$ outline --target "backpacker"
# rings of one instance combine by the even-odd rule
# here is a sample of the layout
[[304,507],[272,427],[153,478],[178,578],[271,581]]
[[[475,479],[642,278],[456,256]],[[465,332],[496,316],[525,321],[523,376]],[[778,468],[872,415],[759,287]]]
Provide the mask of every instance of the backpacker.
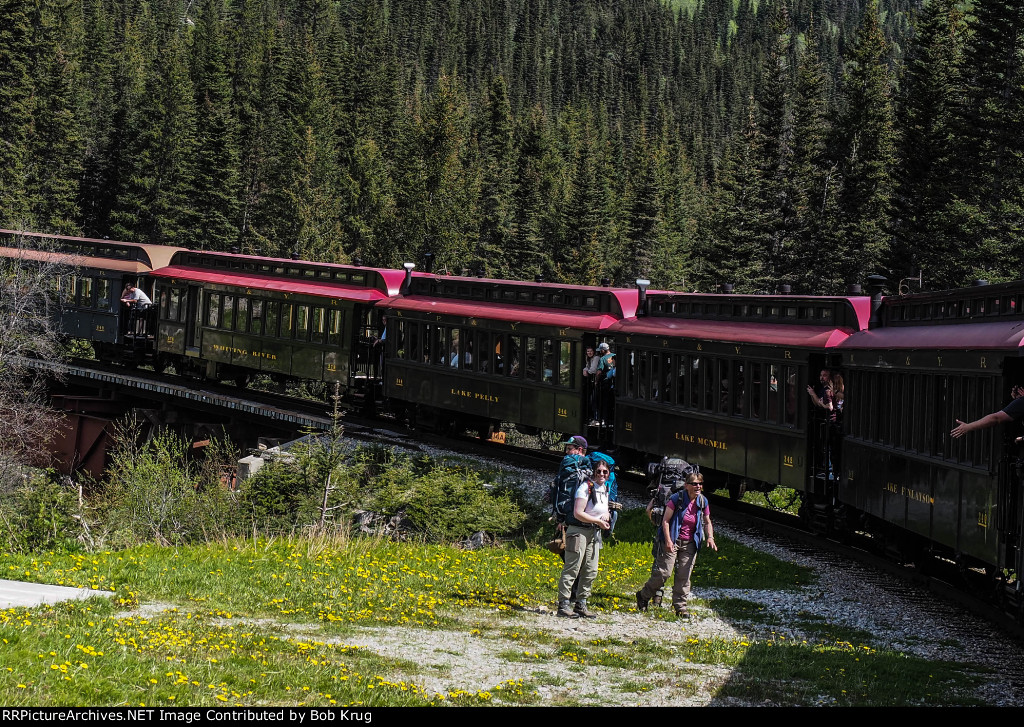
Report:
[[649,510],[649,515],[653,525],[660,528],[667,502],[671,495],[683,489],[683,485],[687,477],[691,474],[699,472],[699,466],[691,464],[680,458],[663,457],[660,462],[648,464],[649,491],[653,501],[653,505]]
[[592,474],[590,460],[584,455],[571,454],[564,457],[551,487],[550,496],[553,514],[557,522],[573,525],[582,525],[573,515],[576,492],[580,485],[588,481]]

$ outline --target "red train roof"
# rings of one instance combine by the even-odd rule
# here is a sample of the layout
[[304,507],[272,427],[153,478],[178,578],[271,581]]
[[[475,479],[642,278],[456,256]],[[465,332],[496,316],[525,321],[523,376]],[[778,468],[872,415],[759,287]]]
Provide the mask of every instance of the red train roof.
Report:
[[723,342],[825,348],[835,347],[844,341],[854,332],[850,329],[831,326],[742,322],[717,320],[698,320],[668,317],[642,317],[614,323],[609,331],[626,335],[645,335],[670,338],[686,338]]
[[388,309],[434,313],[465,318],[481,318],[493,320],[542,325],[593,331],[605,330],[621,319],[616,315],[607,313],[535,308],[529,306],[432,298],[422,296],[394,297],[383,304]]
[[1018,318],[974,323],[903,326],[892,326],[861,331],[841,344],[844,349],[908,350],[912,349],[921,350],[1016,350],[1024,346],[1024,321]]
[[383,284],[376,287],[363,287],[344,285],[326,280],[313,280],[307,281],[288,278],[238,273],[222,273],[184,266],[168,266],[152,272],[154,277],[218,284],[252,289],[291,293],[364,302],[376,302],[387,298],[396,293],[403,277],[403,273],[396,271],[378,271],[371,269],[366,270],[382,275]]

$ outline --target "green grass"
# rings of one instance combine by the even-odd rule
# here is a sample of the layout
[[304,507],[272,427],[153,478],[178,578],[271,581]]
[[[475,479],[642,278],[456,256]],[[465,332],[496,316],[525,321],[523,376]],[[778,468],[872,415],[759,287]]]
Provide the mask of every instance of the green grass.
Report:
[[[562,677],[600,666],[628,695],[666,688],[679,695],[697,694],[706,665],[733,669],[717,694],[780,704],[916,704],[973,704],[968,692],[977,678],[973,671],[882,649],[865,633],[798,614],[786,627],[802,634],[797,641],[770,633],[778,618],[749,599],[715,598],[699,605],[761,635],[726,638],[695,638],[680,624],[677,639],[623,639],[611,628],[599,638],[571,638],[549,631],[551,622],[528,613],[539,605],[553,605],[561,560],[545,550],[532,547],[463,551],[450,547],[369,540],[275,540],[226,542],[185,548],[146,547],[90,554],[0,555],[0,577],[93,588],[103,599],[0,612],[0,698],[7,705],[311,705],[540,704],[537,686],[563,686]],[[538,665],[528,681],[504,680],[478,692],[457,687],[434,694],[417,685],[438,667],[385,656],[347,644],[365,627],[449,629],[494,642],[500,662]],[[649,576],[651,525],[643,526],[642,513],[626,513],[620,521],[618,540],[605,546],[591,604],[600,613],[634,611],[633,592]],[[790,589],[809,582],[812,573],[720,538],[720,552],[701,552],[694,575],[695,587]],[[545,703],[593,703],[584,690]],[[641,617],[674,620],[666,610]]]

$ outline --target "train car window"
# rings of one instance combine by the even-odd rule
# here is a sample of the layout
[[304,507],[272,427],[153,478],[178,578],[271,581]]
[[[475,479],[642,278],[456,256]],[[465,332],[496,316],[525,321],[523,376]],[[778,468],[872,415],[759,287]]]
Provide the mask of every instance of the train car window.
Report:
[[[991,411],[989,403],[994,400],[995,392],[995,382],[988,378],[984,378],[979,381],[979,387],[977,395],[975,419],[985,415]],[[990,428],[979,432],[981,436],[977,437],[979,448],[976,463],[980,466],[991,466],[992,459],[993,443],[998,431]]]
[[595,297],[589,296],[584,298],[584,306],[587,308],[595,308],[597,304]]
[[56,277],[56,284],[60,302],[66,304],[73,304],[75,295],[76,288],[77,276],[70,274]]
[[220,324],[222,328],[229,330],[233,329],[234,319],[234,296],[230,295],[224,295],[223,300],[221,318]]
[[537,340],[534,336],[524,337],[526,346],[525,351],[525,376],[527,380],[536,381],[538,377],[538,358],[539,354]]
[[277,301],[267,301],[265,305],[265,320],[264,324],[265,330],[265,335],[272,337],[279,337],[278,327],[280,316],[280,303]]
[[541,340],[542,362],[543,370],[542,379],[543,383],[556,384],[557,368],[555,346],[555,341],[546,338]]
[[493,351],[490,332],[476,329],[473,333],[473,369],[482,373],[491,373],[494,367],[493,356]]
[[207,314],[206,325],[210,327],[218,327],[220,319],[220,312],[222,297],[220,293],[210,293],[207,300]]
[[243,333],[247,331],[249,322],[249,298],[242,296],[236,297],[235,318],[235,330]]
[[749,409],[749,417],[756,420],[761,419],[761,415],[763,403],[762,368],[762,364],[758,362],[754,362],[750,364],[750,386]]
[[302,277],[314,277],[316,272],[315,269],[307,268],[302,270]]
[[506,372],[508,376],[518,377],[522,376],[522,369],[521,358],[523,354],[522,341],[522,337],[517,335],[509,335],[507,339],[508,350],[506,356]]
[[745,366],[743,361],[734,360],[731,367],[730,386],[732,390],[732,411],[735,415],[747,417],[750,409],[748,399],[750,391],[746,377],[749,370],[749,366]]
[[352,274],[349,280],[350,283],[354,285],[364,285],[366,280],[365,274],[360,273]]
[[772,423],[781,423],[780,412],[784,409],[780,404],[781,400],[782,390],[779,384],[781,376],[780,367],[773,364],[766,366],[768,379],[767,394],[767,406],[765,420]]
[[647,400],[649,396],[649,385],[651,381],[649,359],[649,352],[642,350],[634,350],[632,357],[632,373],[635,374],[630,377],[631,396],[643,400]]
[[161,293],[167,293],[167,303],[166,318],[173,321],[178,321],[182,320],[184,311],[181,302],[183,291],[177,288],[166,289]]
[[78,281],[78,305],[85,308],[90,308],[94,307],[93,297],[94,295],[94,282],[93,278],[86,276],[81,276]]
[[717,412],[726,414],[730,413],[731,405],[731,398],[730,398],[732,383],[730,380],[730,366],[728,361],[719,360],[717,368],[717,381],[718,385],[717,404]]
[[798,393],[797,389],[799,381],[797,368],[793,366],[784,366],[783,373],[785,404],[785,415],[783,423],[788,426],[796,428],[798,426],[799,418]]
[[265,302],[261,299],[252,299],[250,306],[250,319],[249,332],[254,335],[262,335],[263,331]]
[[459,329],[449,329],[448,334],[448,345],[447,364],[451,367],[461,367],[463,360],[463,350],[464,340],[461,339]]
[[718,393],[720,385],[720,380],[718,376],[718,361],[715,359],[706,359],[704,363],[703,379],[704,387],[704,396],[702,405],[702,409],[713,412],[718,410],[719,404],[718,397]]
[[287,303],[281,303],[279,334],[280,338],[291,339],[293,335],[294,320],[293,319],[293,304]]
[[435,365],[443,365],[447,363],[447,339],[445,327],[427,324],[427,341],[426,362]]
[[702,409],[703,375],[703,370],[704,366],[703,359],[699,357],[694,357],[692,361],[689,395],[689,406],[693,409]]
[[658,393],[658,401],[671,404],[673,400],[674,393],[673,380],[674,364],[672,354],[665,353],[661,355],[660,368],[660,390]]
[[168,301],[168,289],[164,289],[160,291],[159,302],[159,317],[162,319],[167,319]]
[[[330,309],[328,319],[328,334],[327,341],[329,345],[336,346],[341,345],[342,339],[342,331],[343,311],[335,309]],[[399,321],[399,342],[406,340],[405,333],[405,321]]]
[[492,344],[493,344],[490,371],[495,374],[506,375],[504,352],[507,350],[506,334],[494,334]]
[[574,365],[576,344],[569,341],[561,341],[560,346],[559,369],[559,384],[564,387],[575,387],[574,376],[575,369]]
[[669,375],[673,377],[671,386],[672,394],[668,401],[679,406],[686,406],[688,397],[687,386],[689,382],[688,371],[689,357],[683,354],[675,354],[673,357],[673,368]]
[[325,344],[326,332],[326,317],[324,308],[319,306],[311,307],[311,341],[315,343]]
[[96,296],[97,308],[102,311],[106,311],[110,310],[111,304],[111,284],[109,280],[104,278],[98,278],[96,282],[97,291]]
[[304,305],[294,305],[294,338],[298,341],[309,341],[309,336],[310,311],[308,306]]

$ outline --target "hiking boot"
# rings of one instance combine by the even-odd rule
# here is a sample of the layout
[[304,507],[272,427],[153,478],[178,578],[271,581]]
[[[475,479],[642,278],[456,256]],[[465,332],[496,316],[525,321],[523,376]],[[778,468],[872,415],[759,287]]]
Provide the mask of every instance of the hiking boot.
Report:
[[690,619],[690,614],[685,608],[681,609],[677,608],[675,612],[676,617],[680,619]]
[[569,600],[560,600],[556,615],[559,617],[573,618],[574,619],[579,617],[571,609]]
[[638,611],[645,611],[648,609],[649,599],[643,598],[642,590],[636,592],[636,603]]
[[597,614],[593,613],[588,610],[586,600],[581,600],[576,602],[574,612],[578,617],[585,618],[597,618]]

